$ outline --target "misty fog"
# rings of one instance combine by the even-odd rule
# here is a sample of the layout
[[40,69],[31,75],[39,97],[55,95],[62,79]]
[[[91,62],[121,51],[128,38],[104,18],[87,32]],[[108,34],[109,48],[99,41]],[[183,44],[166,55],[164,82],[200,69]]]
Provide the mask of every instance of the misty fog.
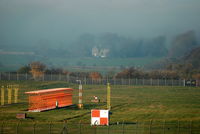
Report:
[[150,0],[100,0],[60,0],[56,1],[52,0],[36,0],[32,1],[28,0],[1,0],[0,5],[0,45],[35,45],[39,40],[43,39],[50,40],[55,46],[57,42],[62,42],[66,44],[73,41],[82,34],[87,33],[95,34],[108,32],[115,33],[128,37],[138,38],[145,37],[167,36],[169,38],[177,34],[190,30],[194,30],[199,33],[200,22],[199,11],[200,0]]
[[[50,64],[56,64],[52,62],[60,60],[66,65],[71,65],[68,63],[74,61],[64,61],[65,58],[80,57],[92,57],[92,49],[98,49],[99,53],[104,53],[96,56],[104,57],[119,58],[142,57],[161,57],[170,55],[169,54],[168,50],[177,52],[171,48],[176,37],[177,36],[192,31],[188,36],[190,41],[193,40],[198,43],[191,46],[199,45],[200,25],[199,9],[200,1],[198,0],[134,0],[56,0],[58,1],[52,0],[0,0],[0,64],[5,66],[14,59],[9,55],[16,55],[15,51],[23,53],[16,53],[22,55],[20,59],[14,61],[11,66],[27,64],[32,61],[39,60],[47,61]],[[83,64],[82,61],[77,60],[75,64]],[[92,63],[91,65],[99,65],[96,63]],[[183,40],[181,44],[185,44]]]

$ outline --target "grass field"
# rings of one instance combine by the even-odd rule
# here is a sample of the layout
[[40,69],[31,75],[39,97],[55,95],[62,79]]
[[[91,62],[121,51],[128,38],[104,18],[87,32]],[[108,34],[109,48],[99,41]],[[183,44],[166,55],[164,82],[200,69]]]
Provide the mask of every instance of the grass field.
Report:
[[[65,58],[67,57],[59,58],[46,58],[30,56],[18,55],[1,55],[0,58],[0,64],[1,62],[2,66],[0,66],[0,71],[15,71],[19,69],[21,67],[25,65],[29,64],[34,61],[39,61],[45,64],[49,67],[63,68],[64,69],[71,71],[96,71],[103,72],[107,71],[105,69],[97,68],[98,67],[107,67],[111,68],[112,71],[119,71],[117,70],[113,70],[113,68],[118,67],[118,68],[123,66],[124,67],[129,66],[143,67],[145,66],[161,59],[160,57],[150,57],[130,58],[97,58],[91,57],[71,58]],[[81,68],[77,69],[79,70],[72,68],[75,66],[78,66],[83,68]],[[89,70],[83,67],[94,67],[93,68]],[[108,71],[110,71],[109,68]]]
[[[135,122],[139,121],[144,122],[148,122],[152,120],[155,122],[163,122],[164,120],[167,122],[177,123],[177,121],[188,124],[190,121],[196,122],[200,122],[200,87],[174,87],[168,86],[164,87],[154,86],[121,86],[111,86],[111,106],[112,106],[110,118],[110,123],[123,122]],[[70,123],[78,123],[80,120],[85,123],[90,123],[90,110],[95,108],[100,109],[106,108],[106,85],[83,85],[84,90],[83,95],[84,105],[84,109],[80,110],[75,107],[69,107],[42,112],[36,113],[28,112],[26,111],[28,107],[27,97],[23,92],[39,89],[43,89],[59,87],[71,87],[77,89],[78,85],[71,84],[63,82],[40,82],[28,81],[16,82],[0,81],[0,85],[15,84],[20,84],[19,104],[6,105],[0,107],[0,121],[18,121],[15,117],[17,113],[27,113],[29,118],[23,121],[28,122],[34,122],[32,121],[43,122],[50,121],[57,122],[61,121],[66,120]],[[101,100],[100,104],[91,103],[91,100],[94,95],[98,96]],[[73,99],[75,105],[78,101],[78,93],[75,89]]]

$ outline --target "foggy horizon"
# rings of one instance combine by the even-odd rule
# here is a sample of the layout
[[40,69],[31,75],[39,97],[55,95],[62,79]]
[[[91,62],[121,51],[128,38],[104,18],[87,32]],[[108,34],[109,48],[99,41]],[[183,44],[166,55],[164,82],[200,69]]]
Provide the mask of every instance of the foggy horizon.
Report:
[[53,42],[61,42],[66,44],[75,40],[82,34],[87,33],[93,34],[114,33],[127,37],[136,38],[153,38],[159,36],[166,36],[167,38],[171,38],[176,35],[193,29],[199,37],[200,18],[199,15],[200,8],[199,10],[200,1],[196,0],[189,1],[187,0],[176,0],[172,1],[166,0],[151,0],[153,1],[145,0],[104,0],[100,1],[96,0],[68,0],[66,1],[62,0],[56,1],[50,0],[46,1],[42,0],[31,1],[21,0],[13,0],[9,1],[5,0],[0,0],[0,16],[1,20],[0,25],[0,45],[33,45],[42,39],[49,40]]

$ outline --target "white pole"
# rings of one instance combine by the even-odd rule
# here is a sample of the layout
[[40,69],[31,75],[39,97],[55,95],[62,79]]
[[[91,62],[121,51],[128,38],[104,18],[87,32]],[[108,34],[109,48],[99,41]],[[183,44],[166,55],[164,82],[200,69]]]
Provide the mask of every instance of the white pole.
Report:
[[111,94],[111,90],[110,83],[107,83],[107,109],[110,110],[111,110],[111,103],[110,100],[111,102],[110,98]]
[[82,96],[83,94],[82,93],[82,88],[83,90],[81,80],[77,80],[78,83],[79,81],[79,97],[78,106],[81,110],[83,107],[83,103],[82,98],[83,100]]

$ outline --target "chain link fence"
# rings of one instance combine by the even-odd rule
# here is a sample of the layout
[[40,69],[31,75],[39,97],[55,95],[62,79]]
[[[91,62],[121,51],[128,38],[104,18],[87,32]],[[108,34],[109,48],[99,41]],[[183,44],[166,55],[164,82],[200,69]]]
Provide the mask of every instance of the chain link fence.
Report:
[[[145,79],[146,78],[140,79],[136,78],[132,79],[123,79],[107,78],[93,79],[85,77],[74,77],[69,75],[57,74],[45,74],[39,79],[36,80],[39,81],[66,81],[70,83],[77,83],[77,80],[81,80],[82,82],[82,84],[89,85],[104,85],[109,82],[110,83],[113,85],[138,85],[151,86],[149,85],[156,86],[185,86],[186,82],[184,79]],[[31,80],[35,80],[32,76],[31,74],[27,74],[9,73],[2,73],[1,71],[0,76],[0,80],[11,80],[18,81]],[[198,82],[199,83],[197,80],[196,86],[198,86]]]
[[76,124],[75,123],[59,122],[28,122],[24,121],[12,122],[0,122],[1,127],[0,130],[0,134],[200,134],[200,122],[194,121],[185,122],[183,121],[173,121],[169,122],[163,121],[157,121],[149,120],[151,121],[146,121],[140,122],[136,121],[130,122],[118,122],[112,123],[111,122],[109,126],[92,126],[88,123],[84,123],[80,122]]

